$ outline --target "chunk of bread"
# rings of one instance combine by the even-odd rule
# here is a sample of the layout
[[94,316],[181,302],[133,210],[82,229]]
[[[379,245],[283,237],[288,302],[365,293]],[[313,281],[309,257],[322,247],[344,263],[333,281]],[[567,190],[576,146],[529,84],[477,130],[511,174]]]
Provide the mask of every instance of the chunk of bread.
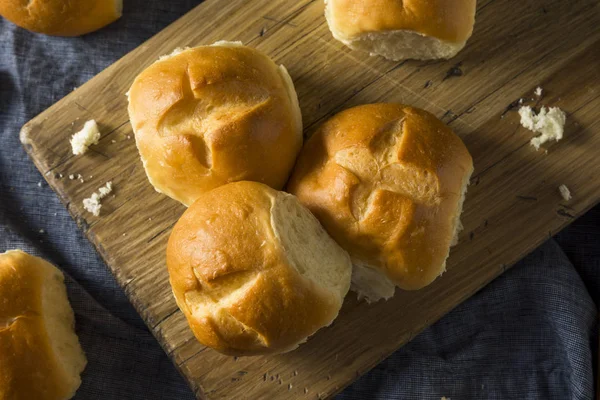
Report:
[[40,258],[32,256],[19,250],[12,250],[0,255],[0,399],[21,400],[47,400],[68,399],[73,397],[81,382],[80,375],[86,364],[86,359],[74,330],[74,314],[67,297],[62,271]]
[[72,153],[75,155],[80,155],[85,154],[90,146],[98,143],[101,135],[98,128],[96,121],[92,119],[86,122],[81,130],[74,134],[70,140],[70,143],[72,147]]
[[542,107],[537,115],[530,106],[523,106],[519,109],[520,121],[522,126],[540,135],[531,139],[530,144],[538,151],[541,145],[551,140],[558,141],[563,138],[564,130],[564,126],[566,122],[566,115],[559,107],[549,107],[551,108]]

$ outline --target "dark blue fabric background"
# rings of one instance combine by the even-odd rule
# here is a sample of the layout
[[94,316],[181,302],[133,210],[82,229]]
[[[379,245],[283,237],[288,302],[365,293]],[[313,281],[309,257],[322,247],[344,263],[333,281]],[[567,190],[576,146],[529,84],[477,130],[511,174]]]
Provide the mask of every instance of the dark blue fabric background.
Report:
[[[69,293],[77,318],[77,329],[89,361],[77,399],[193,399],[192,394],[137,315],[107,269],[28,158],[19,143],[18,132],[23,124],[188,11],[199,2],[190,0],[164,1],[126,0],[123,18],[106,29],[79,38],[56,38],[30,33],[0,19],[0,251],[17,248],[42,256],[61,268],[68,276]],[[339,399],[439,399],[443,396],[454,399],[592,399],[594,391],[594,368],[597,351],[597,304],[600,294],[600,208],[595,208],[415,339],[339,395]]]

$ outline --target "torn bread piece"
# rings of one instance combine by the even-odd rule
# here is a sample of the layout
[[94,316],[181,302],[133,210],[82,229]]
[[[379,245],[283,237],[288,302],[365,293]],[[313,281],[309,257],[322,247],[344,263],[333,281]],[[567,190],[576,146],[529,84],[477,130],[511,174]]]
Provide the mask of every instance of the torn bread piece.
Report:
[[73,135],[70,141],[72,147],[72,151],[74,155],[81,155],[87,152],[89,146],[94,145],[98,143],[101,135],[100,134],[96,121],[92,119],[86,122],[81,130]]
[[99,216],[101,207],[102,207],[100,201],[105,197],[112,192],[112,182],[108,181],[106,185],[100,188],[97,193],[93,193],[90,197],[83,200],[84,209],[91,213],[95,216]]
[[570,191],[568,187],[566,185],[562,184],[558,188],[561,195],[564,200],[567,201],[571,200],[572,196]]
[[541,134],[531,139],[530,143],[538,151],[541,145],[551,140],[558,141],[563,138],[564,131],[564,127],[566,120],[566,115],[559,107],[549,107],[551,108],[542,107],[537,115],[530,106],[524,106],[519,109],[520,121],[522,126],[532,131]]

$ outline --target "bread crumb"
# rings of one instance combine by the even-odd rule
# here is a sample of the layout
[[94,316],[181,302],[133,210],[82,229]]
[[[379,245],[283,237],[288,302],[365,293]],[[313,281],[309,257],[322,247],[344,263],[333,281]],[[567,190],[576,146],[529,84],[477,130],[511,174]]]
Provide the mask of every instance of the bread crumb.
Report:
[[564,131],[564,127],[566,120],[566,115],[559,107],[549,107],[551,108],[542,107],[539,113],[536,115],[530,106],[524,106],[519,109],[520,121],[522,126],[532,131],[541,134],[531,139],[530,143],[538,151],[541,145],[551,140],[558,141],[562,139]]
[[535,90],[534,94],[538,97],[541,97],[543,93],[543,89],[542,88],[538,86]]
[[567,201],[571,200],[572,196],[570,191],[566,185],[562,184],[563,185],[560,185],[558,189],[559,189],[561,195],[565,201]]
[[40,234],[44,234],[45,232],[45,230],[44,229],[40,229],[39,232]]
[[108,181],[105,186],[99,188],[98,193],[93,193],[90,198],[83,199],[83,203],[85,210],[91,213],[95,216],[99,216],[101,207],[102,207],[100,201],[109,194],[112,190],[112,182]]
[[112,139],[111,142],[111,143],[115,144],[113,143],[116,143],[116,140]]
[[72,147],[72,151],[74,155],[81,155],[85,153],[91,145],[97,144],[100,138],[100,133],[97,126],[96,121],[92,119],[86,122],[81,130],[73,135],[70,141]]
[[41,181],[37,183],[37,186],[41,188],[42,186],[42,181]]

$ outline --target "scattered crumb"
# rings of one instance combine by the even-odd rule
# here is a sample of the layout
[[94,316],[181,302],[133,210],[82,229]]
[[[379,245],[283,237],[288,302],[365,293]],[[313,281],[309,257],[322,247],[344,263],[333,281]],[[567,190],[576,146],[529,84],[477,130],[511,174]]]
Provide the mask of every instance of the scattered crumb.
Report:
[[518,100],[518,104],[521,105],[523,104],[524,100],[525,99],[521,98]]
[[566,185],[563,184],[558,187],[559,190],[561,195],[565,201],[567,201],[571,200],[572,196],[570,191]]
[[63,174],[61,173],[59,173],[59,178],[63,178]]
[[109,194],[112,190],[112,182],[108,181],[105,186],[99,188],[98,193],[93,193],[90,198],[83,199],[84,208],[95,216],[99,216],[101,205],[100,201]]
[[538,86],[535,90],[534,94],[538,97],[541,97],[543,93],[543,89],[542,88]]
[[130,137],[132,136],[128,135],[126,136],[128,140],[132,138]]
[[448,398],[444,396],[443,397],[442,395],[441,400],[450,400],[452,399],[448,397]]
[[69,177],[70,180],[74,180],[75,179],[75,175],[74,174],[70,174]]
[[111,143],[114,143],[112,144],[116,143],[116,140],[113,139],[112,141],[111,139]]
[[542,144],[552,140],[558,141],[562,139],[564,131],[564,127],[566,120],[566,115],[559,107],[549,107],[551,108],[542,107],[539,113],[536,115],[530,106],[524,106],[519,109],[519,114],[521,118],[520,122],[522,126],[541,135],[533,138],[530,143],[538,150]]
[[294,387],[293,386],[290,382],[290,384],[288,384],[288,390],[290,390]]
[[304,389],[304,393],[307,394],[308,392],[308,388],[305,387]]
[[70,141],[72,147],[72,151],[74,155],[81,155],[85,153],[91,145],[97,144],[100,138],[100,133],[97,126],[96,121],[92,119],[86,122],[81,130],[73,135]]
[[55,216],[56,218],[57,214],[56,212],[52,214],[54,215],[52,216]]
[[44,229],[40,229],[39,232],[40,234],[44,234],[45,232],[45,230]]
[[37,183],[37,186],[41,188],[42,186],[42,182],[41,181]]

